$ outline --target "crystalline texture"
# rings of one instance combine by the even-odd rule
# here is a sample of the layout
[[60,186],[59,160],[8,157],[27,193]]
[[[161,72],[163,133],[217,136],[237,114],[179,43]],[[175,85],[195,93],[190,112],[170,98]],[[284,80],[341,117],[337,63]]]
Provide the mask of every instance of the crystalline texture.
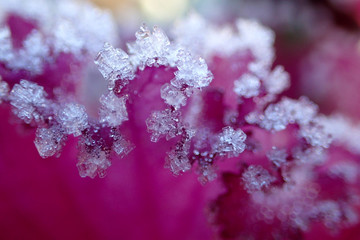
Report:
[[256,96],[259,94],[260,85],[261,85],[259,78],[253,75],[249,74],[243,74],[240,79],[235,81],[234,84],[234,91],[240,96],[242,96],[248,98]]
[[219,138],[218,142],[215,147],[215,151],[219,152],[222,155],[228,154],[228,156],[237,156],[245,150],[246,144],[245,146],[246,135],[241,129],[235,130],[231,127],[225,127],[221,133],[219,134]]
[[0,103],[2,103],[2,100],[6,97],[7,97],[9,91],[9,87],[7,83],[3,81],[2,80],[0,76]]
[[114,86],[114,82],[119,79],[126,81],[131,80],[135,77],[134,73],[134,69],[130,62],[129,57],[123,50],[113,48],[109,43],[105,43],[104,48],[100,51],[95,60],[95,64],[97,65],[99,70],[105,79],[109,81],[109,87],[111,90]]
[[36,132],[36,137],[34,142],[40,156],[44,158],[50,157],[60,152],[64,144],[65,138],[59,127],[53,126],[55,127],[47,128],[38,128]]
[[289,75],[284,69],[282,66],[277,66],[269,75],[264,82],[264,84],[268,92],[274,94],[278,94],[280,93],[290,86],[290,82]]
[[121,157],[123,157],[131,152],[135,147],[133,144],[125,139],[124,138],[124,137],[119,134],[118,133],[115,137],[114,135],[114,141],[113,146],[115,153]]
[[287,154],[286,150],[284,149],[278,149],[275,147],[273,147],[271,151],[267,154],[268,159],[276,166],[279,167],[286,162]]
[[245,190],[249,193],[253,193],[257,191],[261,191],[262,190],[267,189],[274,180],[274,176],[273,178],[268,171],[262,167],[257,165],[251,165],[246,169],[242,175],[242,179],[244,182],[244,186]]
[[317,147],[318,146],[326,148],[328,148],[332,141],[332,138],[330,134],[326,132],[323,126],[316,122],[312,122],[308,124],[301,127],[300,131],[300,135],[306,139],[308,143],[309,143],[313,146]]
[[74,134],[72,135],[77,136],[81,135],[81,132],[88,127],[88,118],[87,114],[85,110],[85,107],[79,104],[72,103],[68,103],[70,104],[66,104],[62,109],[61,108],[58,114],[58,119],[67,134]]
[[108,126],[115,127],[121,125],[122,122],[128,120],[128,114],[126,108],[126,100],[127,100],[126,96],[125,96],[118,98],[111,90],[107,95],[103,95],[100,99],[101,106],[100,111],[100,122],[106,123],[110,125]]
[[167,83],[163,85],[161,89],[161,97],[166,101],[164,102],[176,108],[174,109],[178,109],[182,106],[185,106],[187,97],[186,96],[182,91],[175,87],[170,84]]
[[176,78],[172,82],[173,85],[180,88],[185,85],[197,88],[202,88],[207,86],[212,82],[213,76],[211,72],[209,71],[204,59],[200,58],[196,58],[192,56],[190,52],[185,52],[187,51],[180,50],[178,54],[178,58],[177,65],[178,70],[175,74]]
[[156,142],[161,138],[161,136],[165,135],[167,140],[172,138],[176,136],[179,132],[179,130],[178,132],[180,122],[179,121],[179,113],[174,111],[174,112],[168,109],[167,109],[163,111],[157,111],[152,113],[151,117],[146,120],[146,123],[148,131],[152,133],[151,140],[151,141]]
[[170,152],[168,154],[167,163],[167,167],[176,175],[177,175],[182,172],[185,172],[191,169],[191,165],[188,157],[188,153],[186,151],[175,148]]
[[105,177],[106,173],[106,169],[111,166],[111,162],[108,159],[107,154],[98,147],[94,147],[92,150],[88,151],[84,151],[80,157],[79,161],[77,164],[78,169],[81,177],[87,177],[94,178],[98,175],[100,177]]
[[46,101],[46,93],[43,88],[35,83],[30,82],[25,80],[21,80],[19,84],[15,84],[13,88],[10,93],[10,102],[13,107],[13,111],[20,119],[24,120],[28,124],[33,120],[40,121],[41,117],[41,109],[43,109],[47,106]]

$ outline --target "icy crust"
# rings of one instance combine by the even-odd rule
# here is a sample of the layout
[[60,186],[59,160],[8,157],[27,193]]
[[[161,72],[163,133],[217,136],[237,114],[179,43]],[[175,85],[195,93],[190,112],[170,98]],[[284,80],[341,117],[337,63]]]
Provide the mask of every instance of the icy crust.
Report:
[[13,14],[35,24],[31,32],[25,36],[25,38],[20,49],[12,45],[11,36],[11,32],[9,28],[5,26],[0,27],[0,62],[4,63],[7,68],[13,70],[26,70],[34,74],[42,73],[45,63],[51,64],[60,54],[73,54],[76,58],[83,59],[88,56],[94,56],[101,48],[105,41],[109,41],[113,42],[116,40],[115,33],[115,26],[109,13],[104,12],[87,3],[78,3],[70,0],[60,1],[54,1],[32,0],[24,2],[19,0],[5,0],[0,2],[0,21],[4,23]]

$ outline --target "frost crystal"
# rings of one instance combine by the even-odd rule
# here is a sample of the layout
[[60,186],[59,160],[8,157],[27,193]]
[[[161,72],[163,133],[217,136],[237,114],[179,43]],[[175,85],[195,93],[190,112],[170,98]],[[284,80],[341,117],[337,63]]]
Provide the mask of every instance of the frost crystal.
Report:
[[332,138],[330,134],[326,132],[323,126],[316,122],[312,122],[308,124],[301,127],[300,131],[300,135],[306,139],[308,143],[309,143],[313,146],[317,147],[318,146],[326,148],[328,148],[332,141]]
[[195,58],[190,54],[192,53],[180,50],[178,54],[178,59],[177,66],[178,70],[175,74],[176,78],[172,82],[173,85],[180,88],[184,85],[194,87],[200,89],[209,85],[213,78],[213,74],[209,71],[204,59],[200,58]]
[[100,178],[105,177],[107,168],[111,166],[111,162],[109,161],[106,153],[97,147],[96,146],[91,150],[89,150],[81,155],[80,156],[79,162],[77,164],[78,169],[81,177],[86,177],[95,178],[97,174]]
[[60,130],[60,128],[56,126],[52,126],[54,127],[46,128],[38,128],[36,132],[36,137],[34,142],[37,149],[41,157],[45,158],[53,156],[61,151],[62,148],[65,143],[66,138]]
[[285,161],[286,163],[287,153],[285,149],[278,149],[275,147],[273,147],[271,151],[267,154],[268,159],[276,166],[279,167],[285,163]]
[[282,66],[277,66],[269,75],[264,82],[265,87],[269,93],[275,94],[279,94],[284,91],[284,90],[290,86],[290,82],[289,75],[284,69]]
[[0,103],[2,103],[2,100],[6,97],[7,97],[9,91],[9,87],[7,83],[3,81],[2,80],[0,76]]
[[167,83],[163,85],[161,89],[161,96],[165,101],[165,103],[170,104],[168,105],[174,106],[175,109],[179,109],[181,106],[185,106],[187,97],[186,96],[182,91],[175,87],[170,84]]
[[161,136],[165,135],[167,140],[172,138],[179,134],[179,130],[180,120],[179,121],[180,114],[176,111],[172,111],[168,109],[167,109],[163,111],[157,111],[152,113],[151,117],[146,120],[146,123],[148,131],[152,133],[151,140],[153,142],[157,142],[161,137]]
[[109,126],[114,127],[121,125],[122,122],[128,120],[128,114],[126,108],[126,103],[127,97],[125,96],[119,98],[115,95],[113,91],[109,91],[108,95],[103,95],[100,99],[101,106],[100,111],[100,122],[109,124]]
[[246,169],[242,175],[242,178],[244,182],[244,187],[247,192],[251,194],[252,193],[263,190],[267,189],[270,185],[275,179],[270,174],[267,170],[260,166],[256,165],[251,165]]
[[134,69],[130,62],[129,57],[123,50],[113,48],[109,43],[105,43],[104,48],[100,51],[95,60],[95,64],[97,65],[99,70],[105,79],[109,81],[109,87],[111,90],[114,86],[116,80],[120,79],[124,81],[132,80],[135,76],[134,73]]
[[219,135],[218,143],[214,146],[215,151],[220,153],[220,155],[224,155],[226,154],[230,157],[234,156],[236,157],[245,150],[246,144],[245,146],[246,135],[241,129],[235,130],[231,127],[225,127],[221,133]]
[[261,85],[259,78],[253,75],[249,74],[243,74],[240,79],[235,81],[234,84],[234,91],[240,96],[242,96],[248,98],[256,96],[259,94],[260,85]]
[[166,35],[159,27],[154,27],[152,33],[145,24],[140,29],[136,34],[136,40],[134,43],[128,44],[129,52],[131,54],[130,59],[133,65],[138,67],[141,71],[147,66],[157,66],[167,65],[174,66],[175,61],[174,58],[175,57],[172,52],[169,39]]
[[79,104],[69,103],[70,104],[66,104],[63,108],[59,110],[58,117],[59,122],[65,130],[66,134],[74,134],[72,135],[77,136],[81,135],[81,132],[88,127],[88,117],[85,110],[85,107]]
[[123,138],[120,134],[118,134],[114,136],[114,141],[113,145],[115,153],[121,157],[123,157],[131,152],[135,147],[132,143]]
[[191,169],[191,165],[188,156],[188,152],[183,150],[178,150],[180,149],[176,148],[171,151],[168,154],[166,165],[175,175],[177,175],[182,172],[185,172]]
[[286,127],[288,123],[287,115],[285,109],[279,104],[272,104],[265,110],[263,119],[260,123],[260,126],[268,130],[272,129],[276,131],[284,130]]
[[47,95],[43,88],[35,83],[30,82],[25,80],[21,80],[19,84],[15,84],[13,88],[10,93],[10,102],[13,107],[13,111],[19,118],[23,120],[28,124],[34,119],[37,123],[41,118],[41,110],[47,108],[47,102],[45,98]]

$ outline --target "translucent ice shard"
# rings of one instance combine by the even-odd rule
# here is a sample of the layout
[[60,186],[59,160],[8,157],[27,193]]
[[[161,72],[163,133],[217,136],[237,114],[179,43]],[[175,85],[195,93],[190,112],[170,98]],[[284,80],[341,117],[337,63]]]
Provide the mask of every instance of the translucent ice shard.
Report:
[[270,161],[276,166],[279,167],[285,163],[288,155],[285,149],[279,149],[275,147],[273,147],[271,151],[267,153],[267,156]]
[[45,158],[53,156],[59,153],[65,143],[66,138],[65,136],[61,131],[60,127],[58,126],[52,126],[54,127],[46,128],[38,128],[36,132],[36,137],[34,142],[37,149],[41,157]]
[[178,147],[176,147],[176,148],[169,152],[168,155],[166,162],[166,167],[167,167],[176,175],[178,175],[180,173],[185,172],[191,169],[191,165],[188,156],[188,152]]
[[13,88],[10,93],[10,102],[13,107],[13,112],[21,119],[25,121],[25,123],[31,123],[32,120],[35,120],[36,122],[40,121],[42,117],[41,113],[47,106],[47,102],[46,97],[47,95],[43,88],[35,83],[30,82],[25,80],[21,80],[19,84],[15,84]]
[[100,111],[100,122],[105,123],[107,123],[109,126],[114,127],[121,125],[122,122],[128,120],[128,114],[126,108],[126,100],[127,100],[126,96],[121,97],[119,98],[115,95],[113,91],[109,91],[107,95],[103,95],[100,99],[101,106]]
[[106,169],[111,166],[111,161],[108,160],[107,154],[103,151],[97,146],[96,146],[91,149],[85,150],[84,149],[80,156],[79,161],[77,164],[78,169],[81,177],[87,177],[94,178],[98,175],[100,177],[105,177],[106,173]]
[[241,129],[235,130],[231,127],[225,127],[219,135],[219,138],[217,143],[214,147],[215,151],[220,153],[220,155],[225,155],[226,153],[229,157],[233,156],[237,156],[245,150],[246,144],[245,146],[246,135]]
[[58,120],[64,129],[67,135],[68,134],[72,134],[75,136],[79,136],[83,130],[85,130],[88,126],[88,116],[85,110],[85,107],[79,104],[71,103],[69,103],[59,110],[58,116]]

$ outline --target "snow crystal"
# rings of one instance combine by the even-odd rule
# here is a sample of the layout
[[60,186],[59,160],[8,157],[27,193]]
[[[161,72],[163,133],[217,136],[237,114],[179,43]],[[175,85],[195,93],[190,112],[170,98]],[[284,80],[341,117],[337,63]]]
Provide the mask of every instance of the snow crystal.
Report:
[[90,152],[83,151],[79,158],[79,162],[77,164],[78,169],[81,177],[86,177],[95,178],[97,174],[100,178],[105,177],[106,173],[106,169],[111,166],[111,163],[108,158],[107,154],[98,147],[95,146]]
[[168,153],[168,156],[166,160],[166,167],[170,169],[175,175],[177,175],[182,172],[185,172],[191,169],[191,165],[188,156],[188,152],[183,150],[180,150],[176,148],[174,149]]
[[119,98],[112,92],[114,91],[109,91],[107,95],[102,95],[100,99],[101,106],[100,111],[100,122],[109,124],[109,126],[114,127],[121,125],[122,122],[128,120],[128,114],[126,108],[126,103],[127,97],[123,96]]
[[144,23],[136,33],[136,42],[128,44],[129,53],[131,54],[130,58],[133,65],[138,67],[142,71],[146,66],[156,66],[154,67],[169,65],[174,66],[175,62],[175,58],[174,51],[171,46],[168,38],[164,32],[160,28],[156,27],[153,28],[153,33]]
[[301,126],[300,133],[301,136],[305,138],[307,142],[316,147],[318,146],[321,147],[328,148],[332,141],[332,136],[328,133],[325,130],[323,126],[316,122],[312,122],[308,124]]
[[235,130],[231,127],[227,127],[223,128],[222,132],[219,134],[218,138],[219,138],[217,143],[215,144],[214,149],[215,151],[220,153],[220,155],[224,155],[226,154],[230,157],[234,156],[236,157],[241,153],[244,151],[246,146],[244,142],[246,139],[246,135],[241,129]]
[[242,175],[242,179],[244,182],[244,188],[249,194],[262,190],[267,189],[270,185],[275,179],[276,178],[272,177],[268,171],[262,167],[258,165],[251,165],[246,169]]
[[63,108],[59,110],[58,115],[57,117],[59,122],[65,130],[66,134],[74,134],[72,135],[77,136],[81,135],[81,132],[88,127],[88,117],[86,112],[85,107],[79,104],[71,103],[67,103]]
[[114,141],[113,146],[115,153],[121,157],[123,157],[131,152],[135,147],[131,142],[127,140],[122,136],[120,134],[116,134],[114,137]]
[[259,78],[253,75],[249,74],[244,74],[239,79],[234,82],[234,91],[240,96],[242,96],[248,98],[256,96],[259,94],[260,84],[261,86]]
[[295,100],[287,98],[283,98],[279,103],[269,105],[261,118],[260,122],[260,126],[268,130],[272,130],[279,131],[284,130],[289,123],[297,123],[301,125],[305,125],[309,123],[316,115],[318,110],[317,106],[305,97],[301,97],[299,100]]
[[58,126],[52,126],[54,127],[46,128],[38,128],[36,131],[36,137],[34,142],[37,149],[41,157],[45,158],[53,156],[61,151],[62,148],[65,143],[65,137]]
[[156,111],[152,113],[151,117],[149,117],[146,121],[146,123],[148,131],[152,133],[151,140],[152,142],[156,142],[160,139],[162,135],[165,135],[167,140],[168,140],[174,137],[179,134],[179,127],[180,123],[179,116],[180,118],[180,113],[176,111],[172,111],[168,109],[167,109],[163,111]]
[[175,76],[176,76],[174,80],[172,80],[172,84],[180,89],[184,85],[193,87],[198,88],[202,88],[208,86],[211,82],[213,78],[213,74],[209,71],[204,59],[200,58],[193,57],[191,53],[183,50],[178,51],[178,58],[177,65],[178,71],[175,72]]
[[95,60],[95,64],[97,65],[99,70],[105,79],[109,81],[109,89],[112,89],[115,85],[115,81],[119,79],[126,81],[131,80],[135,77],[134,73],[134,69],[130,62],[129,57],[124,51],[120,49],[116,49],[109,44],[110,43],[105,43],[104,48],[100,51]]
[[279,94],[283,91],[290,86],[290,79],[289,75],[284,69],[282,66],[277,66],[269,75],[264,82],[265,87],[269,93],[275,94]]
[[174,106],[175,109],[179,109],[181,106],[185,106],[187,97],[186,96],[182,91],[168,83],[165,83],[161,88],[161,96],[165,101],[165,103],[170,104],[168,105]]
[[25,80],[21,80],[19,84],[15,84],[13,88],[10,93],[10,102],[13,107],[13,113],[23,120],[28,124],[33,120],[37,122],[41,120],[41,110],[47,106],[47,102],[46,97],[47,95],[42,86],[40,86],[35,83],[30,82]]
[[285,110],[282,105],[278,104],[270,104],[266,109],[262,120],[260,124],[261,127],[267,129],[265,130],[270,130],[272,129],[276,131],[280,131],[285,129],[288,123],[287,115]]
[[11,62],[14,60],[15,56],[14,56],[12,44],[11,39],[11,33],[9,28],[7,27],[3,27],[5,28],[0,28],[0,61],[6,63]]
[[286,162],[287,154],[286,150],[284,149],[278,149],[275,147],[273,147],[271,151],[266,155],[271,162],[276,166],[279,167]]
[[0,103],[2,103],[2,100],[6,97],[7,97],[9,91],[9,87],[8,85],[4,80],[3,82],[0,75]]

